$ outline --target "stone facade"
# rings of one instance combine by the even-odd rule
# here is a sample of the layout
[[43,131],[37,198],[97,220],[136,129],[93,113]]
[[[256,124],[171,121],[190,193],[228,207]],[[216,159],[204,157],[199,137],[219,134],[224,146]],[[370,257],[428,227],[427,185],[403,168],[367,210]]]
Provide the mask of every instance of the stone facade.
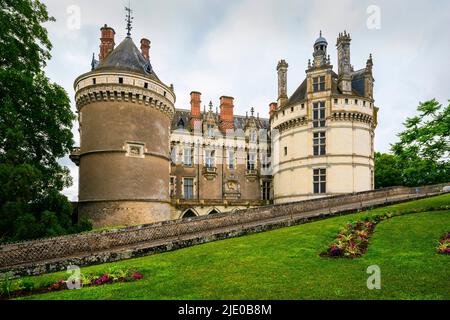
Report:
[[253,108],[244,116],[234,115],[234,97],[222,95],[217,106],[202,104],[200,91],[192,91],[190,108],[175,109],[176,99],[173,86],[164,84],[155,73],[150,62],[150,40],[144,38],[140,42],[140,51],[129,36],[115,48],[114,30],[106,25],[101,30],[99,62],[93,58],[91,71],[76,78],[74,86],[80,126],[81,146],[75,149],[71,157],[80,167],[78,212],[80,217],[86,216],[93,220],[95,227],[126,226],[205,215],[256,207],[273,203],[284,203],[307,199],[369,190],[373,190],[374,154],[373,144],[377,110],[373,97],[372,57],[364,69],[354,71],[350,63],[350,34],[340,34],[337,42],[339,66],[338,75],[333,71],[327,51],[327,42],[321,35],[314,45],[313,62],[309,61],[305,80],[289,98],[287,91],[288,63],[284,59],[277,64],[278,82],[278,100],[269,106],[270,119],[260,118]]
[[278,66],[279,83],[283,86],[279,91],[278,105],[271,104],[271,131],[273,143],[273,157],[274,203],[283,203],[320,197],[370,190],[374,190],[374,133],[377,123],[377,108],[374,103],[373,92],[372,57],[370,57],[365,68],[355,71],[350,63],[350,35],[345,32],[337,39],[339,74],[334,73],[327,51],[328,42],[320,35],[314,45],[313,62],[309,61],[305,80],[288,100],[285,93],[287,64],[283,59]]

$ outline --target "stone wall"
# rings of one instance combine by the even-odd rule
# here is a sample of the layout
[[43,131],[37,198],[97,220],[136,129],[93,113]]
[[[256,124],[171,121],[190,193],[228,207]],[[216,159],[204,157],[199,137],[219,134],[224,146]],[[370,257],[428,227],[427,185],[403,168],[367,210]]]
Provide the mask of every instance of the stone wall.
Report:
[[[17,243],[0,246],[0,272],[11,269],[17,270],[22,269],[21,274],[34,274],[26,270],[28,266],[38,265],[45,266],[43,271],[55,271],[56,266],[61,265],[60,261],[74,261],[81,265],[106,262],[146,254],[146,249],[154,252],[171,250],[175,247],[184,247],[190,245],[229,237],[239,235],[247,229],[256,232],[273,228],[277,223],[281,226],[290,225],[289,218],[296,214],[312,212],[319,210],[320,214],[311,214],[300,219],[318,218],[338,213],[369,207],[370,200],[378,200],[378,204],[391,204],[399,201],[399,196],[403,196],[402,201],[440,193],[443,185],[417,188],[396,187],[380,190],[305,201],[282,205],[278,205],[242,210],[232,213],[228,213],[192,218],[183,220],[169,221],[120,229],[86,233]],[[146,243],[147,249],[138,247]],[[340,211],[333,210],[337,207],[341,207]]]

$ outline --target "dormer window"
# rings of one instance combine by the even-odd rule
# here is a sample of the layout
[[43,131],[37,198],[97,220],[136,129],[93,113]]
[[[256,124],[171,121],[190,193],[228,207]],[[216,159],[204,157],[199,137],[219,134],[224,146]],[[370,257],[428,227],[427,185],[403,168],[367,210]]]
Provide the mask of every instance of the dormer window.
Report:
[[184,129],[185,125],[185,124],[183,120],[184,119],[180,119],[177,124],[177,128],[180,129]]
[[320,76],[318,77],[314,77],[313,80],[313,92],[318,92],[325,91],[325,76]]
[[206,150],[205,155],[205,165],[206,167],[211,168],[215,167],[215,150]]
[[214,135],[214,125],[210,124],[207,124],[207,136],[209,137],[213,137]]
[[256,130],[252,129],[251,131],[250,129],[249,136],[249,142],[253,143],[257,142],[257,135]]

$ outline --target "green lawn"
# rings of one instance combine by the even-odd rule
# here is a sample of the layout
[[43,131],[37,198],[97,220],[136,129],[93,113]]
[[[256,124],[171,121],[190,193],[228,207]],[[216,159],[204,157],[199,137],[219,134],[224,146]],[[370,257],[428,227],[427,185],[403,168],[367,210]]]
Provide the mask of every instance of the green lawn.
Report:
[[[450,299],[450,256],[436,254],[436,242],[445,232],[450,231],[450,210],[410,214],[392,218],[377,225],[366,256],[353,260],[321,258],[318,254],[335,236],[339,228],[347,222],[367,213],[353,214],[253,235],[209,243],[176,251],[119,262],[83,268],[87,271],[103,272],[112,266],[137,269],[145,276],[143,281],[124,283],[31,296],[26,299]],[[373,210],[369,214],[377,214],[388,211],[446,205],[450,205],[450,194]],[[382,290],[367,290],[367,267],[375,264],[381,268]],[[25,279],[39,283],[65,277],[65,272]]]

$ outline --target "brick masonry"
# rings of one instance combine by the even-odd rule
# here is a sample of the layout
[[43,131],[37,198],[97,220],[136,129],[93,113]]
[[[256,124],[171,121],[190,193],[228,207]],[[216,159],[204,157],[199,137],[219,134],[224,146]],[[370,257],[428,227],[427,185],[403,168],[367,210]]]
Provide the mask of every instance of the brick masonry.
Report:
[[0,246],[0,272],[13,271],[17,276],[28,275],[35,275],[50,272],[65,270],[68,265],[73,265],[83,266],[115,261],[183,248],[198,244],[284,227],[300,224],[315,220],[358,211],[369,208],[423,198],[441,193],[443,185],[437,185],[420,188],[395,187],[386,189],[305,201],[281,205],[276,205],[242,210],[232,213],[227,213],[193,218],[182,220],[169,221],[120,229],[86,233],[17,243]]

